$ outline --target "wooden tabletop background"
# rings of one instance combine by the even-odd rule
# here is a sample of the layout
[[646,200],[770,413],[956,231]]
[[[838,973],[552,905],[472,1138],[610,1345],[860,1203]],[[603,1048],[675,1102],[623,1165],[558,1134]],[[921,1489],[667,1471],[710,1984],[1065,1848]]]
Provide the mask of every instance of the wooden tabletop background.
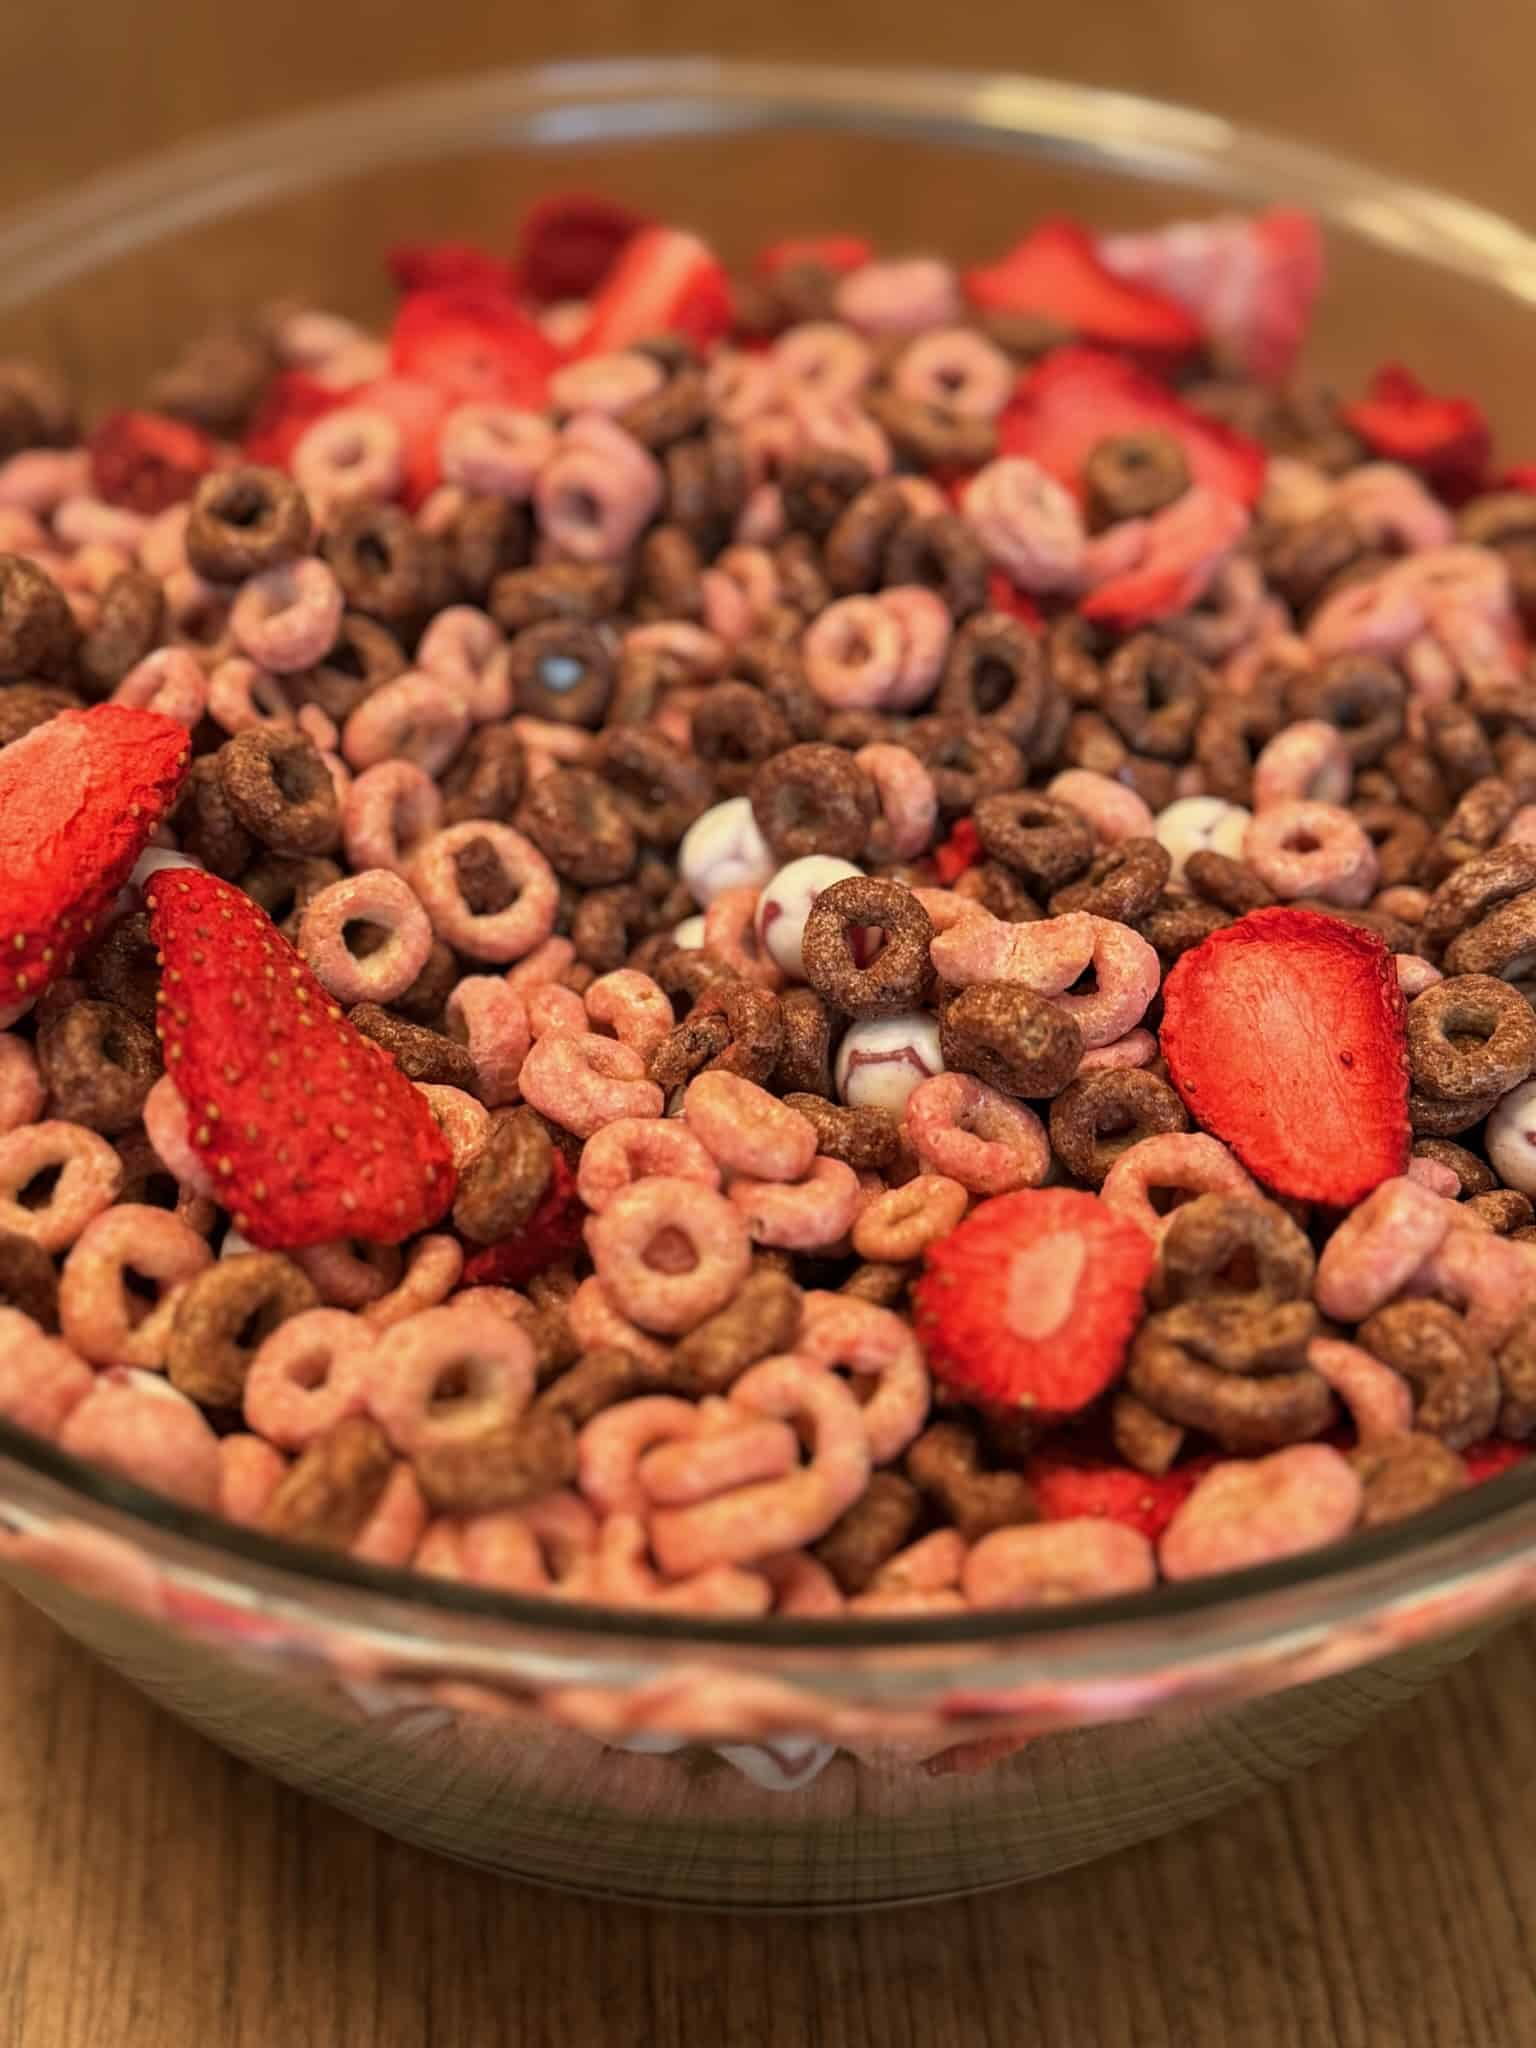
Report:
[[[814,1921],[729,1922],[616,1909],[506,1886],[399,1846],[266,1781],[159,1714],[8,1596],[0,1594],[0,2048],[588,2048],[867,2048],[1227,2048],[1518,2048],[1535,2040],[1536,1623],[1520,1626],[1330,1765],[1200,1828],[1028,1889],[919,1912]],[[1536,26],[1529,0],[1487,0],[1474,16],[1431,0],[1097,0],[1027,9],[1016,0],[780,0],[768,11],[703,0],[567,0],[543,9],[482,0],[275,0],[229,8],[198,0],[80,0],[0,9],[6,145],[0,156],[0,206],[196,131],[415,77],[563,56],[709,49],[783,57],[1014,67],[1162,94],[1300,134],[1534,219],[1528,107]]]

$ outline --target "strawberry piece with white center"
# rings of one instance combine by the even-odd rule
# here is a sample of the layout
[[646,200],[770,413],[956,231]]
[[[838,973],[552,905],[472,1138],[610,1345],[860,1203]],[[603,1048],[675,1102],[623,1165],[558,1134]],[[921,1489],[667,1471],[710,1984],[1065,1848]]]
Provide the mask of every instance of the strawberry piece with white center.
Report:
[[679,229],[657,226],[645,229],[628,241],[592,302],[590,319],[577,353],[584,356],[605,354],[664,333],[677,333],[705,349],[723,337],[732,323],[732,305],[727,275],[716,256],[699,237]]

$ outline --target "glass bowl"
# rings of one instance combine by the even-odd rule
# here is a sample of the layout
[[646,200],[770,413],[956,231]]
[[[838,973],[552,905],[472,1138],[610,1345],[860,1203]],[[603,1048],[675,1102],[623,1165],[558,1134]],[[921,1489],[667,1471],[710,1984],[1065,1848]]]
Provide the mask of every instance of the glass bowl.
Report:
[[[25,1594],[170,1709],[234,1751],[405,1838],[509,1875],[621,1898],[737,1909],[910,1902],[1039,1875],[1169,1828],[1303,1767],[1457,1658],[1536,1589],[1536,1480],[1516,1472],[1411,1523],[1284,1565],[1124,1600],[1030,1614],[843,1623],[705,1623],[500,1596],[298,1550],[170,1506],[0,1425],[0,1570]],[[1506,436],[1536,435],[1526,347],[1536,245],[1512,225],[1451,199],[1197,112],[1076,86],[1008,76],[801,68],[698,60],[565,65],[429,85],[247,128],[108,175],[0,225],[0,350],[62,360],[93,399],[130,397],[177,339],[217,313],[289,293],[364,316],[384,313],[383,246],[433,234],[502,242],[523,204],[556,183],[603,188],[699,228],[733,258],[785,232],[831,227],[868,232],[887,248],[983,257],[1046,210],[1133,226],[1221,202],[1290,201],[1313,208],[1328,226],[1332,272],[1311,366],[1348,381],[1383,357],[1406,356],[1431,380],[1476,388]]]

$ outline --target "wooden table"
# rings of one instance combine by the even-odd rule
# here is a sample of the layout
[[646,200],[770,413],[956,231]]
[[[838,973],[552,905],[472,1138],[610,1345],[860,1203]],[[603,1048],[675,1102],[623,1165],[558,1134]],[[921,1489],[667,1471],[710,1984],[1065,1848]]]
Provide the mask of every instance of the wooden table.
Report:
[[[1529,1851],[1536,1806],[1536,1622],[1512,1633],[1353,1750],[1299,1783],[1193,1831],[1033,1888],[919,1913],[819,1922],[726,1923],[600,1907],[505,1886],[397,1846],[258,1777],[155,1712],[9,1598],[0,1595],[0,2048],[544,2048],[544,2044],[815,2048],[1098,2048],[1517,2048],[1536,2039],[1536,1859]],[[1488,0],[1473,19],[1434,0],[1288,0],[1263,8],[1139,0],[1028,9],[1013,1],[779,0],[766,17],[708,0],[564,0],[551,9],[509,8],[500,0],[355,0],[330,9],[309,0],[214,8],[202,0],[0,9],[0,77],[6,80],[1,205],[199,129],[413,77],[568,54],[711,48],[778,56],[1014,66],[1164,94],[1293,131],[1529,214],[1528,99],[1536,25],[1527,0]]]

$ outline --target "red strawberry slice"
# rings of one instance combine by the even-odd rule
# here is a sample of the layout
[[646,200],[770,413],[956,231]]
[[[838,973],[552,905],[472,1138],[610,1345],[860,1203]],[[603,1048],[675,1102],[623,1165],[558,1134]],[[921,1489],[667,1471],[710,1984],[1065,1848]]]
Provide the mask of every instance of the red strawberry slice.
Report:
[[508,291],[480,286],[463,285],[413,292],[401,303],[391,334],[391,361],[399,376],[431,385],[454,404],[494,399],[537,410],[545,403],[548,378],[561,361],[560,352]]
[[1019,1192],[982,1202],[962,1224],[927,1248],[924,1274],[914,1287],[914,1319],[935,1376],[947,1388],[989,1405],[1064,1416],[1085,1408],[1116,1378],[1144,1307],[1142,1289],[1156,1257],[1150,1238],[1091,1194],[1066,1187]]
[[187,729],[158,713],[107,703],[86,710],[64,711],[0,751],[0,1009],[29,1001],[66,973],[177,796],[191,758]]
[[443,425],[455,403],[434,385],[406,377],[386,377],[355,388],[342,402],[382,411],[394,421],[404,439],[403,480],[399,496],[413,511],[442,480],[439,447]]
[[516,272],[510,262],[477,245],[450,241],[398,245],[386,252],[385,263],[392,281],[402,293],[463,287],[512,293],[516,288]]
[[1509,1442],[1489,1437],[1470,1446],[1461,1453],[1471,1484],[1476,1485],[1503,1475],[1532,1456],[1531,1444]]
[[1313,304],[1322,281],[1324,257],[1321,235],[1315,217],[1296,208],[1276,207],[1254,216],[1228,216],[1206,221],[1178,223],[1150,232],[1110,236],[1098,242],[1098,254],[1116,276],[1138,285],[1156,287],[1189,309],[1239,372],[1270,382],[1282,381],[1292,367],[1306,333]]
[[752,268],[755,275],[770,280],[787,270],[810,266],[843,276],[871,261],[875,253],[873,244],[865,238],[850,234],[828,235],[783,239],[760,250],[753,260]]
[[1340,409],[1343,420],[1377,456],[1418,469],[1448,495],[1461,498],[1478,487],[1487,469],[1491,448],[1490,428],[1480,407],[1468,398],[1438,396],[1426,389],[1412,372],[1400,364],[1390,364],[1377,371],[1363,398]]
[[1406,1171],[1410,1145],[1405,1006],[1392,958],[1379,936],[1325,915],[1281,906],[1250,914],[1183,955],[1164,982],[1161,1049],[1176,1088],[1196,1122],[1229,1145],[1251,1173],[1278,1194],[1342,1208],[1359,1203],[1379,1182]]
[[1079,605],[1082,616],[1125,632],[1186,611],[1199,601],[1248,530],[1249,516],[1240,503],[1196,484],[1163,511],[1147,520],[1145,551],[1136,566],[1099,584]]
[[1032,596],[1018,587],[1003,570],[994,570],[989,573],[987,588],[987,608],[1005,613],[1035,630],[1043,630],[1045,620],[1042,612]]
[[1223,424],[1201,416],[1141,368],[1126,359],[1089,348],[1055,350],[1023,378],[999,420],[998,454],[1029,456],[1080,495],[1082,467],[1095,445],[1104,438],[1156,429],[1172,435],[1181,446],[1193,480],[1251,508],[1262,489],[1268,459],[1262,446]]
[[733,317],[728,277],[715,255],[699,237],[680,230],[654,225],[629,241],[594,299],[590,320],[577,352],[582,355],[604,354],[663,333],[680,333],[700,347],[709,348],[728,332]]
[[1023,1467],[1042,1520],[1055,1521],[1085,1517],[1109,1519],[1131,1527],[1155,1542],[1204,1473],[1217,1461],[1214,1453],[1199,1456],[1161,1476],[1148,1476],[1124,1465],[1076,1461],[1041,1452]]
[[1124,348],[1171,360],[1191,353],[1202,342],[1199,323],[1184,305],[1154,284],[1126,281],[1104,263],[1087,228],[1066,218],[1046,220],[995,264],[969,270],[961,280],[967,298],[981,312],[1038,316],[1064,328],[1071,335],[1107,348]]
[[576,1193],[574,1172],[558,1149],[553,1154],[550,1182],[533,1213],[520,1230],[472,1255],[466,1262],[462,1279],[466,1286],[485,1285],[521,1286],[561,1258],[577,1250],[582,1242],[582,1227],[585,1211]]
[[294,1248],[345,1238],[395,1243],[435,1222],[452,1200],[455,1178],[449,1149],[422,1096],[382,1049],[357,1031],[261,908],[230,884],[205,873],[163,869],[145,885],[153,936],[163,963],[158,1026],[170,1072],[187,1105],[189,1136],[241,1232],[262,1248]]
[[538,305],[588,297],[597,291],[630,241],[650,224],[646,217],[621,202],[602,196],[577,192],[551,193],[534,204],[523,217],[518,246],[518,267],[524,293]]
[[290,369],[272,379],[246,431],[242,449],[251,462],[287,470],[295,446],[313,423],[350,401],[348,395],[324,385],[306,371]]
[[98,495],[110,504],[151,516],[191,497],[200,479],[219,465],[218,445],[204,432],[190,423],[152,412],[127,410],[108,415],[92,433],[88,442],[92,480]]
[[935,848],[932,857],[934,867],[941,885],[948,888],[964,873],[980,861],[982,854],[979,832],[972,818],[963,816],[956,823],[947,838]]

